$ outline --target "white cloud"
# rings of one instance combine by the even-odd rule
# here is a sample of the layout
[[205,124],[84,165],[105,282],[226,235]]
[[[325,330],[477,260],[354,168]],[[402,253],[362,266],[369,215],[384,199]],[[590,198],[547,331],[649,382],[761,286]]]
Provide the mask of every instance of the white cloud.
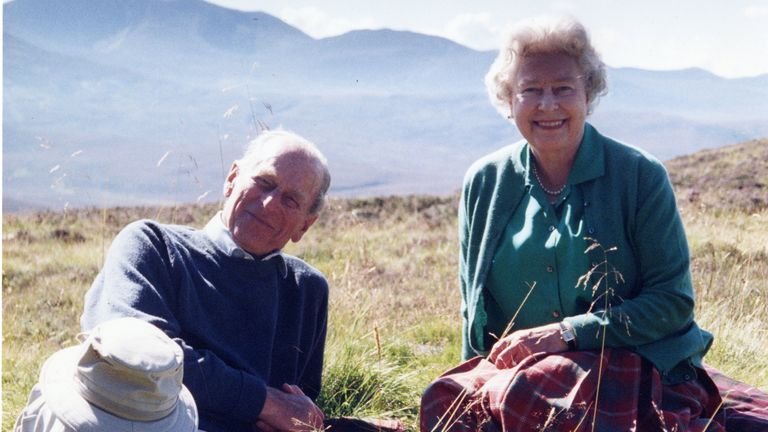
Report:
[[363,18],[352,20],[342,17],[332,16],[320,8],[313,6],[305,6],[296,8],[286,8],[282,9],[279,15],[281,19],[289,24],[298,28],[313,37],[318,38],[322,38],[342,34],[351,30],[365,28],[370,28],[374,27],[372,19]]
[[609,51],[612,55],[614,50],[616,50],[615,41],[622,39],[617,37],[620,33],[614,26],[601,26],[595,28],[591,33],[591,39],[592,43],[597,50],[599,54],[603,57],[603,61],[607,62],[609,61],[605,57]]
[[768,72],[768,56],[762,55],[768,35],[768,4],[763,0],[738,0],[734,2],[712,2],[700,8],[700,0],[686,0],[675,2],[664,0],[647,0],[643,2],[617,2],[610,0],[550,0],[510,2],[501,0],[474,2],[451,0],[442,3],[436,8],[428,3],[409,0],[393,0],[386,2],[355,2],[351,0],[313,2],[299,0],[206,0],[214,3],[245,10],[261,10],[276,16],[316,38],[333,36],[355,29],[375,29],[386,27],[398,30],[408,30],[445,37],[475,49],[497,49],[503,33],[510,25],[528,17],[569,14],[575,16],[591,29],[594,41],[607,63],[613,66],[633,66],[654,69],[668,69],[697,66],[709,68],[719,74],[730,76],[751,75]]
[[764,18],[768,17],[768,6],[760,5],[751,5],[747,6],[743,9],[744,15],[750,18]]
[[[591,34],[593,43],[605,63],[611,67],[635,67],[660,70],[671,70],[703,65],[710,54],[700,43],[684,46],[678,42],[681,38],[676,37],[671,40],[667,39],[666,33],[660,32],[658,34],[642,33],[611,24],[612,25],[595,26]],[[688,37],[686,41],[695,40],[699,43],[701,38]]]
[[448,38],[466,46],[477,49],[485,50],[497,48],[501,29],[498,25],[493,22],[493,17],[490,13],[485,12],[481,13],[467,13],[454,16],[445,26],[443,31],[439,33]]
[[573,14],[578,11],[577,5],[572,1],[558,1],[551,3],[550,8],[552,11],[563,14]]

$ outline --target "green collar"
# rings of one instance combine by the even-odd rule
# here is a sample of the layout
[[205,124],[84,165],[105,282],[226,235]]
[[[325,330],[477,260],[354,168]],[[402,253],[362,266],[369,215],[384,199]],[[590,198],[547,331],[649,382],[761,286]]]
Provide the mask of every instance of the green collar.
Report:
[[[600,141],[596,129],[588,123],[585,123],[584,134],[575,158],[567,183],[573,185],[589,181],[604,175],[605,165],[604,159],[605,155],[604,147]],[[515,164],[518,172],[517,167],[525,167],[525,171],[529,172],[531,156],[530,146],[527,142],[523,147],[520,157],[520,164]],[[529,174],[525,174],[526,186],[531,184],[532,180]]]

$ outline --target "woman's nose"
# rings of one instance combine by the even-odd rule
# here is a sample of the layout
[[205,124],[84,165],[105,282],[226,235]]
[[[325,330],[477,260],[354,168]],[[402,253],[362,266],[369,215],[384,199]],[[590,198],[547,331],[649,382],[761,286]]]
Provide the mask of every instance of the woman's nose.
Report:
[[555,109],[558,105],[558,97],[553,93],[549,91],[545,91],[541,96],[539,103],[539,108],[542,110],[550,110]]

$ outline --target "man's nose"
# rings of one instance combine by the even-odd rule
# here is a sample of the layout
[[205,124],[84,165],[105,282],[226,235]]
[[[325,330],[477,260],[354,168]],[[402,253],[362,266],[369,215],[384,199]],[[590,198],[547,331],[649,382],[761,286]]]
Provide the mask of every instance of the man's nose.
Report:
[[263,194],[262,199],[262,206],[265,208],[269,208],[273,206],[269,205],[274,202],[276,197],[275,196],[275,192],[273,189],[272,191],[266,192]]

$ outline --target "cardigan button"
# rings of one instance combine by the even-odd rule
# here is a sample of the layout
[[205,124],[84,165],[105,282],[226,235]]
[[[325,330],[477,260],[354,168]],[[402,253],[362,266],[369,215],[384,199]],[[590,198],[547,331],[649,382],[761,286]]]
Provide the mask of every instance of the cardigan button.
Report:
[[560,316],[561,315],[559,311],[555,310],[552,313],[552,317],[555,318],[559,318]]
[[551,224],[548,228],[549,233],[550,232],[553,232],[555,229],[556,228],[552,225]]
[[588,201],[584,201],[583,205],[584,207],[588,207],[590,206],[590,202]]
[[554,270],[553,266],[550,265],[546,267],[546,271],[549,273],[552,273]]
[[588,233],[590,234],[594,234],[596,230],[595,229],[594,227],[589,227],[588,229]]

